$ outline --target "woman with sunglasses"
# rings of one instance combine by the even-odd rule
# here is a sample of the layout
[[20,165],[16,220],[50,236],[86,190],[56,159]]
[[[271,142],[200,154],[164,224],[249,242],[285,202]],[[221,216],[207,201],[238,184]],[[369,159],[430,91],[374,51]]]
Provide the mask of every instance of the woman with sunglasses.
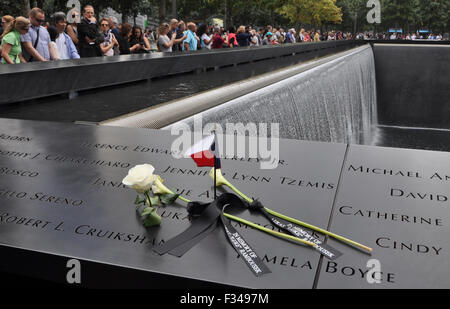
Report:
[[104,41],[100,46],[103,55],[106,56],[114,56],[114,47],[119,47],[118,41],[116,39],[110,28],[110,24],[108,19],[104,18],[100,21],[101,32],[103,33]]
[[6,63],[11,64],[25,63],[26,62],[22,55],[22,52],[20,36],[25,34],[29,31],[30,25],[30,21],[24,17],[19,17],[12,21],[3,33],[1,38],[2,40],[1,47],[2,45],[2,64]]
[[70,37],[75,45],[78,46],[79,41],[78,36],[78,26],[77,21],[81,20],[80,19],[80,14],[77,10],[73,9],[72,12],[72,23],[67,25],[66,32]]

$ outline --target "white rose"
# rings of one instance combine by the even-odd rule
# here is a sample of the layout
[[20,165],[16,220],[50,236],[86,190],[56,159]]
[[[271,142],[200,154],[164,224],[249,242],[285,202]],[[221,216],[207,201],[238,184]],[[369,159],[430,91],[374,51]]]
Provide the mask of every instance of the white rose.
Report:
[[123,179],[122,183],[127,186],[136,190],[138,193],[143,194],[150,190],[155,180],[155,176],[153,174],[154,170],[155,170],[153,166],[149,164],[145,164],[141,165],[138,165],[129,170],[128,175]]

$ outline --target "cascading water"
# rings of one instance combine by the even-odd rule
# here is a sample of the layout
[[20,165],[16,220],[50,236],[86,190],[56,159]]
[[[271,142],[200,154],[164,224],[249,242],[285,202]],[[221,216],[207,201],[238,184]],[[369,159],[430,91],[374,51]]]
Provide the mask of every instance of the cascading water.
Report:
[[[313,68],[302,73],[265,87],[201,113],[203,124],[210,123],[219,123],[225,128],[225,123],[279,123],[280,129],[280,137],[303,140],[359,144],[371,144],[373,125],[377,123],[376,104],[376,85],[374,55],[371,47],[367,45],[356,49],[344,56]],[[186,123],[193,128],[194,117],[190,117],[180,122]],[[237,132],[242,135],[247,132]]]

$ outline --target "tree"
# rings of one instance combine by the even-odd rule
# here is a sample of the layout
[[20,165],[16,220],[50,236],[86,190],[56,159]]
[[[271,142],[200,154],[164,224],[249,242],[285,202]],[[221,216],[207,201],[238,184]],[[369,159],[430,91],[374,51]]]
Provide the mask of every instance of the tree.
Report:
[[14,16],[12,17],[21,16],[28,16],[29,11],[30,9],[30,5],[29,0],[1,0],[2,4],[0,6],[0,16],[9,15]]
[[340,0],[337,4],[342,7],[343,19],[343,28],[351,31],[355,33],[360,29],[361,29],[367,24],[366,20],[367,10],[366,6],[367,0]]
[[421,0],[419,4],[419,13],[418,11],[419,18],[418,23],[420,28],[426,28],[433,31],[438,32],[445,32],[449,27],[448,22],[449,18],[450,2],[449,0]]
[[307,24],[320,26],[324,23],[342,23],[342,13],[341,8],[336,5],[336,0],[289,0],[284,2],[285,4],[278,8],[277,12],[289,18],[292,23],[297,23],[299,22]]
[[159,11],[159,18],[161,22],[165,20],[166,18],[167,7],[167,3],[166,0],[160,0]]
[[383,25],[387,28],[393,27],[397,28],[401,28],[405,31],[409,31],[415,27],[415,25],[419,19],[418,12],[419,14],[419,0],[383,0],[382,3],[382,17]]

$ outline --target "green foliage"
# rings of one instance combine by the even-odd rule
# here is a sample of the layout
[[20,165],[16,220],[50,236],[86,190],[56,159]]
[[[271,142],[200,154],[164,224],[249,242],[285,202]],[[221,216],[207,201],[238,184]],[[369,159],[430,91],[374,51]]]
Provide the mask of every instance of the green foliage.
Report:
[[160,197],[161,201],[164,205],[171,205],[177,200],[180,195],[178,194],[165,194]]
[[276,10],[280,13],[288,17],[292,23],[303,23],[320,26],[324,23],[335,23],[337,24],[342,22],[342,14],[341,9],[336,4],[336,0],[288,0],[279,8]]
[[159,202],[160,200],[158,196],[150,196],[150,200],[151,206],[159,206]]
[[162,219],[157,212],[156,208],[150,207],[149,207],[145,209],[141,215],[141,219],[145,227],[152,227],[161,225]]
[[14,17],[23,15],[23,1],[19,0],[1,0],[0,11],[0,16],[9,15],[13,16]]
[[135,202],[136,205],[138,205],[142,204],[146,202],[145,198],[140,197],[142,196],[137,195]]

